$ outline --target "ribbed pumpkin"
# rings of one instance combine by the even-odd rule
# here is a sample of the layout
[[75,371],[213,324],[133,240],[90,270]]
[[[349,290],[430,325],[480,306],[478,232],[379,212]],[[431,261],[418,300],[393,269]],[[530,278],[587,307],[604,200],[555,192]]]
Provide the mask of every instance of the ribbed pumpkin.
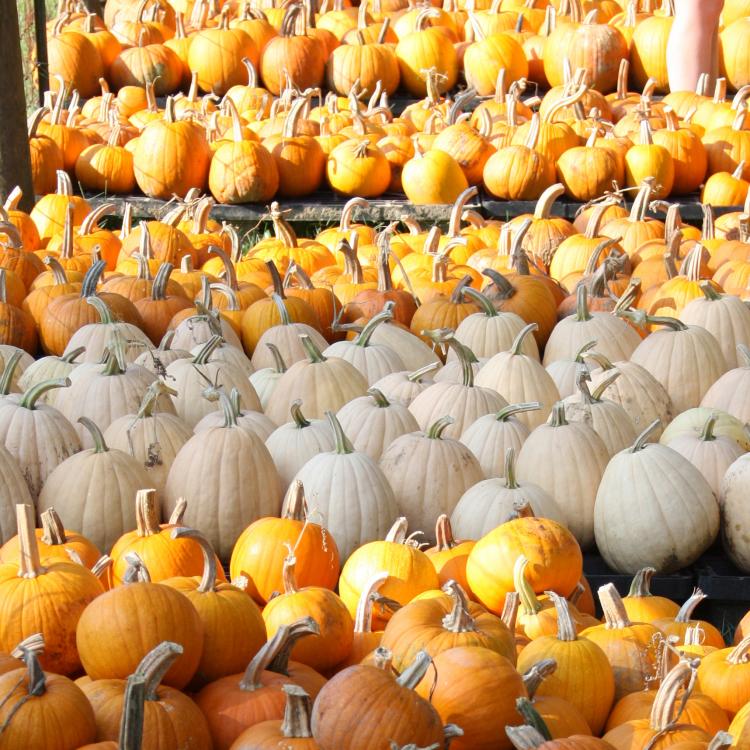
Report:
[[651,580],[656,571],[653,567],[646,567],[638,571],[633,578],[629,592],[622,600],[626,612],[631,621],[650,623],[664,617],[675,617],[679,611],[679,605],[665,597],[651,594],[650,587]]
[[684,603],[676,615],[662,617],[654,620],[653,624],[657,627],[668,637],[676,637],[678,643],[685,641],[689,630],[700,629],[702,642],[706,646],[720,649],[725,647],[724,639],[720,631],[714,626],[706,621],[693,619],[693,614],[698,605],[707,597],[700,589],[696,589],[692,595]]

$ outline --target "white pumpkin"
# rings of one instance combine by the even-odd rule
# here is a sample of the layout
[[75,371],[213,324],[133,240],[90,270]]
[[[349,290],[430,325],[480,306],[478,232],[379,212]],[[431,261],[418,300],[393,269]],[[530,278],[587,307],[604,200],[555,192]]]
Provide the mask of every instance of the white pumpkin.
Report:
[[[215,347],[211,349],[206,360],[207,362],[228,363],[234,368],[242,372],[248,379],[255,370],[250,360],[243,351],[220,340]],[[201,352],[205,345],[198,345],[190,351],[191,358],[197,357]]]
[[273,343],[267,343],[266,346],[271,353],[274,365],[270,367],[264,367],[255,371],[250,375],[249,379],[257,394],[264,411],[269,403],[277,385],[281,377],[287,369],[286,365],[278,349]]
[[261,439],[251,432],[238,426],[235,406],[225,392],[218,390],[217,395],[225,418],[223,426],[209,428],[193,436],[180,450],[174,460],[167,479],[164,505],[165,513],[170,514],[183,498],[187,503],[184,519],[185,525],[198,529],[206,536],[222,561],[228,560],[237,539],[244,528],[261,517],[278,515],[281,507],[282,493],[281,482],[270,454]]
[[738,345],[750,346],[750,309],[737,295],[719,294],[709,282],[705,281],[700,283],[705,297],[695,299],[686,305],[679,317],[686,325],[696,325],[706,329],[716,338],[726,359],[728,368],[741,367],[746,363],[738,349]]
[[711,414],[706,421],[702,431],[698,436],[688,433],[679,434],[667,443],[668,446],[682,455],[694,466],[698,469],[709,485],[714,493],[718,497],[722,480],[731,464],[745,452],[734,439],[727,435],[714,435],[714,427],[719,414]]
[[335,447],[335,439],[327,420],[313,419],[307,420],[301,410],[302,402],[298,400],[293,403],[290,409],[292,420],[278,427],[267,439],[265,443],[277,468],[284,489],[288,488],[299,471],[309,460],[320,453],[332,451]]
[[719,498],[723,522],[722,531],[724,549],[731,560],[744,573],[750,573],[750,508],[747,500],[750,495],[750,454],[744,454],[729,467],[721,483]]
[[675,417],[662,433],[659,441],[663,444],[667,444],[682,434],[689,434],[695,437],[699,436],[703,430],[707,419],[712,415],[716,417],[712,430],[715,436],[727,436],[733,439],[746,451],[750,451],[750,438],[742,421],[731,415],[718,409],[711,409],[703,407],[699,407],[683,412]]
[[382,469],[367,455],[354,450],[333,413],[329,412],[327,416],[332,432],[335,436],[335,450],[312,457],[300,470],[295,478],[303,483],[310,513],[319,514],[319,523],[330,531],[337,544],[342,560],[346,560],[356,548],[368,542],[383,538],[399,514],[393,491]]
[[372,343],[371,338],[375,330],[384,322],[393,318],[394,301],[390,301],[385,304],[383,311],[369,320],[356,338],[352,341],[339,341],[332,344],[323,352],[323,356],[338,357],[352,364],[366,379],[368,384],[372,384],[386,375],[404,370],[406,366],[397,352],[388,346]]
[[174,393],[161,381],[155,381],[148,389],[137,413],[125,415],[113,421],[104,433],[105,442],[111,447],[127,453],[137,460],[145,470],[149,478],[150,485],[161,493],[165,489],[167,476],[175,457],[184,444],[192,437],[192,430],[178,415],[158,411],[155,407],[160,397],[167,397]]
[[645,368],[663,385],[670,397],[676,414],[698,406],[711,385],[727,370],[726,360],[715,338],[706,330],[698,326],[687,326],[676,318],[661,317],[655,318],[641,314],[637,319],[661,327],[642,340],[630,357],[631,361]]
[[591,368],[586,362],[587,353],[596,346],[597,341],[589,341],[580,348],[573,359],[562,359],[549,363],[545,368],[557,387],[559,394],[562,399],[572,395],[576,392],[576,377],[578,370],[581,365]]
[[53,407],[39,402],[40,397],[51,390],[70,386],[68,378],[44,381],[30,388],[23,394],[10,394],[0,398],[0,441],[15,458],[29,487],[29,491],[33,499],[37,498],[46,479],[55,467],[81,449],[81,443],[76,430],[60,411]]
[[[487,359],[512,347],[520,332],[525,328],[526,324],[522,318],[513,312],[498,312],[485,295],[470,287],[462,287],[462,295],[470,297],[480,308],[481,312],[472,314],[462,320],[457,327],[455,333],[456,339],[474,352],[477,357]],[[521,343],[521,352],[539,361],[539,351],[534,337],[525,337]],[[446,361],[450,362],[456,358],[456,353],[450,350]]]
[[402,327],[387,321],[375,329],[370,338],[371,344],[384,346],[397,353],[401,359],[406,370],[415,371],[432,364],[441,364],[440,358],[422,339]]
[[738,355],[742,361],[741,365],[727,372],[714,382],[703,397],[700,406],[712,409],[718,409],[728,413],[744,423],[750,422],[750,349],[742,345],[738,345]]
[[292,323],[282,298],[277,294],[273,294],[272,298],[277,308],[281,320],[280,324],[269,328],[263,332],[253,352],[252,359],[252,365],[254,369],[269,368],[277,365],[276,355],[269,349],[269,344],[275,346],[284,362],[290,365],[306,358],[306,351],[300,340],[300,334],[304,334],[310,337],[321,350],[325,349],[328,345],[326,340],[319,331],[303,323]]
[[149,486],[150,480],[141,463],[125,452],[108,447],[98,426],[88,418],[81,416],[80,421],[83,428],[90,432],[93,447],[74,454],[60,464],[49,474],[41,491],[36,506],[39,513],[54,507],[62,520],[65,528],[74,529],[90,540],[103,552],[107,552],[122,534],[135,528],[136,521],[133,501],[138,490]]
[[115,320],[109,308],[103,299],[94,295],[85,298],[87,303],[95,307],[100,317],[100,322],[85,325],[77,330],[70,338],[63,353],[64,356],[82,348],[85,350],[79,355],[80,362],[96,363],[101,361],[110,342],[113,332],[119,333],[127,343],[125,350],[125,357],[127,362],[133,362],[143,354],[144,350],[153,348],[151,341],[141,329],[132,324]]
[[428,376],[440,368],[440,362],[433,362],[413,372],[403,371],[389,374],[377,381],[373,386],[379,390],[391,401],[397,401],[407,406],[423,391],[435,381]]
[[487,479],[479,482],[470,488],[462,495],[451,516],[451,524],[456,535],[461,539],[478,540],[498,526],[512,518],[517,508],[528,504],[536,517],[548,518],[565,525],[565,516],[556,502],[544,489],[530,482],[519,482],[515,475],[515,450],[510,446],[505,454],[503,477]]
[[[436,372],[433,378],[433,382],[438,383],[445,383],[462,384],[464,377],[464,370],[463,365],[460,359],[454,357],[451,361],[448,362]],[[476,358],[476,361],[471,361],[471,367],[475,379],[482,368],[489,360],[485,358]],[[449,355],[453,350],[449,349]]]
[[529,428],[515,415],[540,409],[539,401],[507,405],[495,414],[484,415],[469,426],[460,437],[461,442],[469,448],[479,461],[485,476],[489,478],[504,476],[505,466],[505,457],[508,449],[512,448],[517,454],[530,432]]
[[245,373],[241,368],[229,361],[211,361],[212,352],[222,344],[222,337],[214,336],[199,349],[192,359],[179,359],[171,363],[167,369],[167,380],[178,395],[172,397],[176,412],[192,429],[206,415],[221,408],[219,402],[203,398],[204,391],[213,385],[220,385],[228,391],[233,388],[237,388],[242,403],[248,410],[261,411],[261,404]]
[[[62,379],[67,378],[78,365],[76,360],[83,353],[83,349],[77,349],[61,357],[51,355],[43,357],[33,362],[18,376],[18,388],[23,393],[33,386],[47,380]],[[39,396],[38,402],[54,406],[57,396],[57,389],[52,389]]]
[[30,494],[27,483],[15,459],[4,447],[0,444],[0,541],[3,545],[16,534],[15,508],[17,504],[35,506]]
[[[630,417],[637,431],[641,431],[658,419],[661,425],[652,435],[657,438],[661,433],[663,428],[671,422],[674,415],[671,399],[663,385],[647,370],[636,362],[619,361],[614,364],[598,352],[591,352],[585,355],[596,363],[599,367],[591,371],[591,384],[596,390],[606,381],[607,385],[600,394],[617,403],[624,408]],[[621,374],[617,379],[611,380],[608,376],[616,370]]]
[[445,436],[458,439],[467,427],[482,415],[495,413],[508,404],[494,389],[480,387],[475,384],[472,366],[475,357],[469,349],[455,339],[450,329],[444,329],[433,333],[441,343],[446,344],[458,352],[463,375],[461,384],[445,382],[436,382],[421,393],[410,403],[409,409],[415,417],[421,429],[426,431],[437,420],[444,416],[450,416],[454,422],[445,430]]
[[610,457],[632,444],[638,434],[628,412],[616,402],[603,398],[602,393],[622,374],[617,370],[611,371],[592,393],[589,389],[588,383],[590,376],[587,367],[581,366],[578,376],[578,393],[567,398],[563,401],[566,419],[570,422],[582,422],[592,427],[602,439],[606,446]]
[[560,397],[557,387],[551,377],[538,360],[523,353],[523,341],[534,339],[530,334],[539,327],[535,322],[527,325],[518,333],[509,350],[501,352],[492,357],[476,378],[477,385],[495,390],[509,403],[536,402],[540,404],[540,409],[520,412],[517,418],[532,429],[544,422],[551,412],[552,406]]
[[[108,361],[103,364],[83,363],[70,373],[71,386],[61,390],[55,405],[75,427],[84,448],[94,447],[91,432],[79,422],[80,417],[88,417],[102,430],[106,430],[115,420],[125,415],[137,413],[146,391],[157,379],[155,375],[139,365],[126,363],[121,343],[116,339],[110,349]],[[162,395],[158,398],[156,408],[167,413],[174,413],[174,407],[170,398]]]
[[[265,443],[268,438],[276,429],[276,425],[263,413],[259,411],[243,410],[240,396],[236,389],[232,389],[229,394],[236,416],[236,422],[239,427],[253,433]],[[222,411],[212,411],[204,416],[195,426],[193,431],[197,434],[211,428],[224,426],[225,417]]]
[[180,349],[172,348],[171,344],[174,338],[174,331],[168,331],[165,335],[157,348],[148,349],[140,354],[135,360],[135,364],[138,364],[156,375],[163,378],[166,374],[166,368],[175,360],[184,358],[189,359],[191,355],[190,351]]
[[380,461],[381,468],[390,481],[400,513],[407,518],[411,528],[421,531],[429,543],[435,544],[434,533],[436,519],[442,514],[450,515],[461,497],[467,489],[483,479],[484,475],[477,459],[462,442],[443,436],[453,419],[446,416],[438,420],[423,432],[413,432],[396,439],[385,451]]
[[355,366],[338,357],[324,357],[311,338],[304,335],[300,337],[307,352],[307,359],[295,363],[282,375],[277,384],[273,396],[265,411],[274,423],[280,425],[286,422],[292,405],[297,401],[302,401],[308,416],[318,419],[322,418],[327,411],[336,411],[352,399],[366,394],[368,386],[366,379]]
[[633,446],[617,454],[609,463],[600,484],[595,506],[595,530],[597,547],[608,565],[618,572],[633,575],[643,567],[652,567],[664,575],[691,565],[714,542],[719,530],[719,506],[710,487],[699,471],[684,457],[667,446],[656,443],[646,443],[652,427],[648,427],[639,437]]
[[416,420],[406,406],[399,402],[391,402],[377,388],[369,388],[367,396],[360,397],[351,401],[339,410],[337,417],[345,433],[351,442],[355,450],[366,454],[378,462],[383,452],[394,440],[402,435],[420,430]]
[[623,320],[610,313],[589,311],[586,285],[580,285],[577,291],[577,312],[563,319],[555,326],[545,347],[543,362],[545,367],[557,360],[573,360],[584,346],[591,341],[597,341],[597,349],[610,359],[615,360],[629,359],[642,340],[633,327]]
[[590,547],[594,540],[594,505],[599,483],[609,460],[607,446],[591,426],[581,423],[570,423],[566,420],[564,404],[559,402],[554,405],[548,422],[534,429],[521,447],[516,466],[516,474],[519,480],[532,482],[546,491],[556,502],[564,516],[566,524],[584,549]]

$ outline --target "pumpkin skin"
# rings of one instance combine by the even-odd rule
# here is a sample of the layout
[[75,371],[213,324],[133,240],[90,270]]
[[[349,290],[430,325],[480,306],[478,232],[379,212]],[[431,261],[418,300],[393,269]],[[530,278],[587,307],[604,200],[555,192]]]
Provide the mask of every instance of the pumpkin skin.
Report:
[[[110,678],[126,679],[135,669],[143,657],[165,639],[183,645],[183,653],[170,667],[163,679],[165,685],[181,689],[190,682],[200,662],[203,639],[203,624],[196,610],[186,596],[167,586],[139,581],[112,589],[98,597],[85,609],[77,628],[76,641],[86,673],[94,680]],[[129,635],[134,632],[142,634],[136,643]]]
[[64,676],[43,673],[36,656],[33,652],[27,650],[23,656],[28,665],[8,672],[0,676],[0,693],[3,697],[3,704],[0,710],[0,720],[4,724],[3,745],[9,748],[36,747],[52,750],[74,750],[96,739],[96,728],[93,711],[85,696],[76,684]]
[[537,594],[548,590],[570,592],[575,588],[582,574],[582,554],[579,546],[572,534],[562,525],[550,520],[531,517],[515,519],[499,526],[477,542],[467,561],[467,579],[472,591],[484,606],[498,615],[502,613],[507,594],[515,590],[512,572],[516,559],[523,554],[529,561],[526,573],[527,580]]
[[[517,720],[515,700],[526,696],[526,690],[521,677],[508,659],[489,649],[476,646],[457,646],[433,656],[433,665],[437,675],[437,679],[430,673],[417,685],[416,692],[433,704],[445,724],[455,723],[463,729],[463,735],[454,739],[450,745],[458,750],[498,750],[511,748],[511,742],[505,737],[504,726],[514,724]],[[498,699],[490,703],[476,700],[476,695],[496,695]]]
[[613,672],[606,655],[598,645],[587,639],[577,637],[565,600],[557,594],[551,594],[558,611],[558,634],[554,636],[543,636],[526,645],[519,654],[517,668],[524,673],[541,659],[554,658],[558,664],[556,672],[545,680],[537,691],[537,695],[555,695],[566,699],[580,710],[595,735],[600,733],[605,723],[614,699],[615,687]]
[[287,546],[294,548],[298,563],[295,569],[295,578],[300,587],[314,586],[335,589],[339,577],[340,567],[338,547],[329,531],[306,516],[308,512],[302,482],[295,482],[283,518],[266,517],[253,522],[241,534],[234,546],[230,563],[230,576],[232,580],[244,575],[248,580],[248,592],[261,605],[267,603],[273,594],[283,589],[283,560],[288,553]]
[[20,562],[7,562],[0,567],[0,608],[4,623],[0,639],[0,650],[10,652],[21,640],[35,633],[41,633],[45,640],[45,651],[41,659],[49,669],[61,674],[72,674],[80,668],[81,663],[75,643],[75,632],[85,608],[103,593],[103,587],[95,575],[82,565],[54,560],[47,560],[42,568],[34,528],[34,512],[31,505],[17,505],[16,510],[20,540]]
[[702,659],[698,669],[698,679],[696,687],[700,692],[714,699],[719,706],[724,709],[731,719],[749,701],[750,685],[746,656],[750,646],[750,638],[745,637],[738,645],[732,648],[721,649],[708,654]]
[[432,657],[458,646],[473,646],[487,648],[505,657],[512,664],[515,660],[515,643],[512,633],[500,619],[487,611],[480,605],[468,601],[466,595],[453,580],[444,587],[444,594],[411,602],[399,610],[391,617],[384,630],[381,645],[392,652],[393,664],[399,672],[411,663],[419,652],[423,650]]
[[[430,660],[422,653],[413,668],[396,680],[390,672],[387,650],[378,651],[385,667],[362,665],[349,667],[336,675],[324,687],[314,705],[312,717],[313,735],[321,747],[342,750],[375,750],[386,746],[387,741],[393,741],[400,746],[407,742],[415,742],[421,747],[444,743],[444,732],[441,719],[433,706],[414,692],[413,688],[423,678]],[[369,708],[368,715],[374,723],[362,722],[361,707],[366,699]]]
[[665,597],[652,595],[650,591],[650,580],[657,571],[650,566],[637,571],[634,577],[628,595],[622,600],[627,614],[631,621],[649,623],[661,618],[668,617],[674,618],[680,610],[679,604]]

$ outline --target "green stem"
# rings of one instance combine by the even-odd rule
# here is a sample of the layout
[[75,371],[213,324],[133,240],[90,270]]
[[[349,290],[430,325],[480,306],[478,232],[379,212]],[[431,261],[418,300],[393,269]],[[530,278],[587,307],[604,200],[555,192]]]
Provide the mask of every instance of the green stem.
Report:
[[563,401],[558,401],[553,405],[548,424],[553,427],[560,427],[568,424],[565,414],[565,409]]
[[194,357],[192,361],[193,365],[205,365],[210,361],[210,357],[214,352],[223,342],[223,337],[216,335],[214,335],[207,341]]
[[324,356],[308,334],[300,334],[299,337],[303,347],[307,355],[308,359],[311,363],[322,363],[327,361],[326,357]]
[[712,441],[716,439],[714,432],[715,425],[719,417],[718,413],[713,412],[706,421],[702,429],[699,439],[702,441]]
[[61,362],[68,364],[74,364],[76,359],[80,356],[85,352],[86,348],[82,346],[83,347],[78,347],[67,354],[64,354],[60,359]]
[[635,453],[645,448],[648,440],[652,433],[661,426],[661,420],[656,419],[639,435],[630,450]]
[[291,325],[292,322],[284,303],[284,299],[276,293],[272,293],[271,298],[275,305],[279,314],[280,320],[280,324],[286,326]]
[[326,411],[326,416],[335,438],[335,452],[339,455],[346,455],[354,452],[354,448],[345,434],[341,425],[335,414],[331,411]]
[[57,379],[48,379],[30,387],[23,395],[19,404],[21,407],[33,410],[35,409],[37,400],[45,393],[53,389],[67,387],[71,386],[71,382],[69,378],[59,378]]
[[511,404],[498,411],[495,416],[496,420],[502,422],[506,421],[511,417],[517,414],[533,411],[540,409],[542,405],[541,402],[535,401],[537,402],[530,402],[514,404]]
[[106,266],[106,262],[102,260],[94,262],[85,275],[82,284],[80,296],[83,298],[91,297],[96,295],[96,290],[102,274]]
[[518,698],[516,701],[516,707],[518,712],[522,717],[526,725],[531,727],[539,733],[543,737],[545,741],[550,741],[553,739],[549,730],[543,718],[530,702],[528,698]]
[[654,574],[656,573],[656,569],[651,567],[646,567],[639,570],[635,575],[633,579],[628,593],[628,597],[641,598],[652,596],[650,589],[650,584]]
[[596,402],[601,401],[603,395],[607,388],[615,382],[621,376],[621,370],[611,371],[609,375],[605,377],[592,393],[592,399]]
[[513,447],[509,447],[506,452],[505,456],[504,471],[504,475],[506,488],[514,490],[519,488],[515,474],[515,451]]
[[127,678],[118,743],[119,750],[141,750],[143,738],[144,708],[146,689],[146,681],[144,677],[134,674]]
[[525,615],[535,615],[542,609],[542,605],[537,598],[533,589],[529,584],[525,576],[525,572],[529,562],[527,558],[522,555],[515,560],[513,572],[514,588],[519,595],[521,607]]
[[383,310],[368,321],[361,332],[357,337],[354,343],[358,346],[364,347],[368,346],[370,340],[377,327],[383,323],[393,319],[393,310],[395,306],[395,302],[389,301],[385,303]]
[[722,298],[722,296],[708,280],[700,281],[700,287],[703,293],[705,298],[710,301],[720,301]]
[[[477,303],[486,317],[497,317],[498,313],[488,298],[483,294],[470,286],[462,287],[461,293],[463,298],[467,296]],[[497,283],[493,278],[493,283]]]
[[588,304],[588,293],[585,285],[580,285],[577,290],[576,295],[576,322],[582,322],[587,321],[592,319],[592,316],[589,311]]
[[0,378],[0,395],[5,396],[9,394],[13,378],[23,352],[19,351],[14,351],[6,364],[1,377]]
[[287,368],[280,351],[276,345],[269,342],[265,344],[271,352],[274,360],[275,366],[275,370],[278,374],[282,374],[286,372]]
[[294,422],[297,428],[302,429],[310,426],[311,422],[306,419],[301,411],[302,401],[300,400],[295,400],[291,405],[290,410],[292,419]]
[[431,439],[441,439],[443,433],[448,427],[454,423],[453,417],[447,415],[440,418],[429,427],[426,433],[426,436]]
[[373,387],[373,388],[368,389],[367,393],[373,398],[376,404],[380,408],[386,408],[390,406],[390,402],[382,391],[378,389]]
[[94,443],[94,452],[98,454],[109,452],[109,449],[105,441],[101,430],[92,420],[87,417],[80,417],[77,421],[88,431],[91,436]]
[[[423,377],[439,368],[441,366],[440,362],[432,362],[414,371],[407,376],[407,379],[411,382],[416,383],[420,383]],[[748,362],[750,367],[750,351]]]
[[100,323],[106,325],[113,325],[115,322],[110,309],[106,303],[99,297],[95,295],[86,297],[86,302],[90,305],[95,308],[100,318]]
[[174,267],[171,263],[166,262],[161,264],[153,280],[151,294],[152,300],[157,301],[167,299],[167,286]]
[[514,355],[518,355],[523,354],[521,350],[525,339],[531,332],[538,330],[538,324],[534,322],[525,326],[517,335],[512,344],[510,352]]

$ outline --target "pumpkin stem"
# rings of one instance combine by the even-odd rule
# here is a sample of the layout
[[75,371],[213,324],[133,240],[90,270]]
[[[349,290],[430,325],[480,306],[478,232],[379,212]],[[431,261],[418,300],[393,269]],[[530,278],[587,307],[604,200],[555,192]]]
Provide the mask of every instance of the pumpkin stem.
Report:
[[310,426],[311,423],[305,418],[301,410],[302,402],[301,400],[295,400],[291,405],[290,409],[291,417],[297,428],[302,429]]
[[309,695],[302,687],[292,684],[282,685],[282,689],[286,695],[286,700],[284,716],[281,726],[281,735],[286,738],[308,738],[312,737],[310,722],[311,700]]
[[699,283],[700,288],[703,293],[705,298],[710,301],[720,301],[722,297],[713,285],[710,280],[704,280]]
[[566,426],[568,423],[565,414],[565,407],[563,401],[558,401],[553,405],[551,413],[547,423],[548,424],[553,427],[557,427]]
[[712,412],[704,424],[699,439],[705,442],[715,440],[714,427],[720,415],[716,412]]
[[734,739],[732,735],[724,731],[719,731],[713,738],[707,747],[707,750],[722,750],[731,747],[734,743]]
[[534,322],[525,326],[516,336],[512,344],[510,351],[511,355],[523,355],[522,348],[525,338],[532,332],[538,330],[538,324]]
[[661,420],[656,419],[639,435],[630,450],[633,454],[645,448],[649,438],[657,428],[661,426]]
[[109,307],[99,296],[90,296],[86,298],[86,302],[95,308],[100,318],[100,323],[104,325],[111,325],[115,322]]
[[213,335],[199,350],[193,358],[192,364],[196,366],[202,366],[207,364],[215,350],[224,343],[223,338],[219,335]]
[[326,411],[325,414],[335,438],[335,452],[339,455],[344,455],[354,453],[354,448],[345,433],[337,417],[332,411]]
[[407,539],[408,523],[406,517],[401,516],[394,523],[385,537],[384,541],[399,544],[406,544]]
[[443,513],[438,518],[436,522],[436,541],[435,552],[441,552],[451,550],[458,544],[453,535],[452,527],[448,515]]
[[504,604],[500,619],[511,632],[515,632],[517,615],[520,600],[517,592],[513,591],[506,595]]
[[632,623],[629,618],[622,599],[614,585],[610,583],[599,588],[598,594],[604,617],[607,629],[622,629],[630,627]]
[[210,542],[205,536],[195,529],[184,527],[177,527],[171,533],[171,538],[174,539],[186,538],[195,540],[201,549],[203,560],[203,570],[201,580],[196,590],[201,593],[207,593],[216,591],[217,573],[216,557]]
[[85,416],[80,418],[76,421],[83,426],[89,433],[94,443],[94,453],[104,453],[109,451],[101,430],[92,420]]
[[[407,376],[407,380],[414,383],[421,383],[423,378],[427,375],[438,369],[441,366],[439,362],[433,362],[412,372]],[[750,350],[749,350],[748,358],[748,362],[750,362]]]
[[603,398],[604,393],[621,375],[621,370],[614,370],[602,380],[594,390],[591,395],[593,402],[600,402]]
[[691,596],[687,599],[678,612],[674,619],[675,622],[686,623],[691,622],[694,611],[703,600],[707,598],[707,595],[703,593],[701,589],[696,589]]
[[317,346],[312,340],[308,334],[299,334],[299,337],[308,359],[312,363],[322,363],[327,361],[325,356],[321,352]]
[[422,650],[417,653],[414,660],[401,674],[395,681],[401,686],[410,689],[415,689],[416,687],[426,674],[427,670],[432,663],[432,658],[426,651]]
[[288,676],[288,665],[293,648],[300,639],[309,635],[318,635],[320,631],[317,623],[310,617],[306,617],[294,622],[289,626],[285,637],[282,641],[274,657],[266,668],[269,671]]
[[506,726],[505,730],[508,737],[515,750],[535,750],[546,742],[545,738],[540,734],[538,730],[531,726],[523,725],[524,726],[512,727]]
[[[21,647],[21,653],[20,657],[27,666],[28,692],[28,697],[41,697],[46,691],[46,678],[43,670],[40,664],[36,650],[32,648]],[[26,702],[22,700],[17,703],[5,720],[5,726],[9,723],[17,710]]]
[[444,617],[442,621],[442,627],[454,633],[472,632],[476,630],[476,624],[468,609],[469,604],[467,595],[460,585],[454,580],[449,580],[441,589],[453,599],[453,606],[451,612]]
[[558,625],[558,632],[557,636],[558,640],[567,642],[577,640],[577,632],[572,618],[567,600],[554,592],[549,591],[545,592],[552,601],[556,609]]
[[59,516],[53,507],[52,507],[41,513],[41,520],[43,532],[41,539],[43,543],[49,546],[53,546],[64,545],[67,541],[64,526]]
[[382,391],[373,387],[367,390],[368,395],[372,397],[375,403],[378,408],[387,408],[391,405],[388,399]]
[[372,632],[372,612],[374,595],[383,584],[385,583],[389,576],[388,571],[382,571],[375,574],[368,580],[363,588],[358,601],[354,624],[354,631],[357,633],[368,633]]
[[515,450],[512,446],[506,449],[504,467],[504,479],[506,488],[511,490],[518,489],[520,485],[517,483],[515,472]]
[[548,728],[542,717],[534,707],[528,698],[521,697],[516,700],[516,706],[517,710],[524,720],[527,726],[531,726],[535,729],[543,736],[546,741],[553,740]]
[[146,693],[146,679],[141,675],[133,674],[128,678],[124,695],[123,707],[118,744],[119,750],[141,750],[143,737],[144,709],[144,704]]
[[528,402],[508,405],[496,413],[495,418],[498,421],[504,422],[517,414],[533,411],[540,409],[542,405],[541,402]]
[[[684,659],[679,661],[665,677],[655,696],[650,717],[650,728],[661,734],[666,732],[676,724],[694,687],[697,674],[696,666],[699,660],[688,660]],[[684,690],[678,707],[676,706],[679,694]]]
[[292,554],[290,554],[285,557],[283,564],[282,578],[284,587],[284,594],[293,594],[299,591],[296,580],[296,557]]
[[22,354],[20,350],[14,351],[6,364],[1,377],[0,378],[0,395],[5,396],[9,394],[13,378]]
[[135,674],[144,678],[145,682],[145,701],[159,701],[158,688],[164,676],[175,661],[183,652],[183,647],[179,644],[168,641],[164,641],[147,653],[143,658],[136,669]]
[[592,319],[593,316],[590,314],[588,306],[588,293],[585,285],[579,285],[576,291],[576,309],[575,320],[578,322],[584,322]]
[[355,345],[363,347],[367,347],[372,336],[378,326],[385,322],[394,319],[393,310],[395,306],[395,302],[390,300],[385,303],[382,311],[369,320],[355,340]]
[[[486,317],[491,318],[498,317],[498,312],[485,294],[469,286],[465,286],[461,288],[461,298],[468,296],[477,303]],[[515,294],[515,289],[500,274],[489,269],[485,269],[484,274],[493,280],[492,281],[501,291],[501,293],[505,293],[505,287],[500,285],[504,283],[512,291],[508,297],[502,297],[505,299]],[[501,278],[496,280],[496,276]]]
[[430,426],[426,432],[426,436],[431,439],[441,439],[444,431],[455,421],[453,417],[446,415],[439,419]]
[[41,564],[35,528],[35,515],[33,507],[28,504],[16,504],[16,516],[18,529],[19,549],[19,568],[18,577],[30,579],[43,575],[46,571]]
[[132,552],[125,555],[125,559],[128,565],[125,573],[123,577],[123,584],[129,584],[143,582],[151,582],[151,576],[143,560],[137,553]]
[[527,558],[522,555],[516,559],[513,571],[514,590],[519,594],[520,604],[523,614],[527,616],[537,615],[542,609],[542,604],[538,599],[533,589],[529,584],[525,576],[525,572],[528,566],[529,562]]
[[639,570],[635,575],[631,583],[628,595],[628,598],[638,598],[651,597],[650,585],[653,577],[657,570],[652,567],[646,567]]
[[529,700],[533,700],[537,691],[545,679],[553,674],[557,668],[557,663],[555,659],[546,659],[538,662],[531,667],[523,676],[524,685],[528,694]]
[[440,329],[428,330],[423,330],[421,334],[431,339],[437,344],[446,345],[454,350],[459,360],[462,370],[462,384],[466,387],[474,387],[474,373],[472,365],[478,361],[475,354],[468,347],[457,340],[453,329],[445,328]]

